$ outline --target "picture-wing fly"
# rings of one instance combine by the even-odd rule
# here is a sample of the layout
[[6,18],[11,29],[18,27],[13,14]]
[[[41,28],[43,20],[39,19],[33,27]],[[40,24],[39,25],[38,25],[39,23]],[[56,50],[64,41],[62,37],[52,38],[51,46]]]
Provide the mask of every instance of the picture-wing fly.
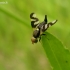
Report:
[[58,21],[56,20],[55,20],[51,22],[48,23],[47,19],[47,15],[45,15],[44,21],[40,23],[38,18],[37,18],[35,13],[31,13],[30,15],[31,23],[31,27],[34,28],[33,34],[31,39],[32,43],[32,44],[36,43],[41,40],[41,36],[46,34],[42,34],[51,26],[53,25]]

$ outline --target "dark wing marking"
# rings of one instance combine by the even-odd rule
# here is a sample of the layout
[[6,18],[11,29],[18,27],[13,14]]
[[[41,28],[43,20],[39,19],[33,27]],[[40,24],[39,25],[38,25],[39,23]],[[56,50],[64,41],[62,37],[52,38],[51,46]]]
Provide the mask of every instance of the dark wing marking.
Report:
[[35,13],[31,13],[30,15],[31,23],[32,28],[36,28],[36,27],[39,23],[39,19],[37,18]]
[[44,21],[47,23],[48,22],[47,19],[47,15],[45,15]]

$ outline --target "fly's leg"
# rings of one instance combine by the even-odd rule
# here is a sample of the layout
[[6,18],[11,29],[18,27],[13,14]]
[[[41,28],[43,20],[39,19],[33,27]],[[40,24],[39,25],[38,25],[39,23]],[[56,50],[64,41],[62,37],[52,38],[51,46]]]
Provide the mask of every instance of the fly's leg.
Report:
[[39,38],[39,43],[41,39],[41,35]]
[[43,34],[41,35],[45,35],[47,34]]
[[[48,36],[45,34],[43,34],[40,36],[44,35]],[[47,39],[49,40],[48,37]]]
[[42,35],[46,35],[47,34],[43,34],[39,37],[39,43],[41,39],[41,37]]

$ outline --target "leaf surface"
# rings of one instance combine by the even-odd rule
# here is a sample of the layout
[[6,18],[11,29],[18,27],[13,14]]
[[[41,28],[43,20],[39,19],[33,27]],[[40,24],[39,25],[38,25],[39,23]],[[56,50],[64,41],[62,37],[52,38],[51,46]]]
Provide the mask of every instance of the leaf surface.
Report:
[[70,70],[70,51],[64,47],[62,43],[55,37],[49,33],[47,31],[45,36],[42,36],[42,44],[47,56],[49,61],[50,61],[51,67],[52,65],[53,70]]

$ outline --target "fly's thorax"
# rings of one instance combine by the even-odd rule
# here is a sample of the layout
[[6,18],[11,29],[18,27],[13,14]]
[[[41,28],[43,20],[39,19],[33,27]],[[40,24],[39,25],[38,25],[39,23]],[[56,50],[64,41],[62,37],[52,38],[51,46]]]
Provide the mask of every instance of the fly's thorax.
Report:
[[41,34],[46,31],[48,27],[47,24],[45,24],[41,26],[40,30],[40,34]]

